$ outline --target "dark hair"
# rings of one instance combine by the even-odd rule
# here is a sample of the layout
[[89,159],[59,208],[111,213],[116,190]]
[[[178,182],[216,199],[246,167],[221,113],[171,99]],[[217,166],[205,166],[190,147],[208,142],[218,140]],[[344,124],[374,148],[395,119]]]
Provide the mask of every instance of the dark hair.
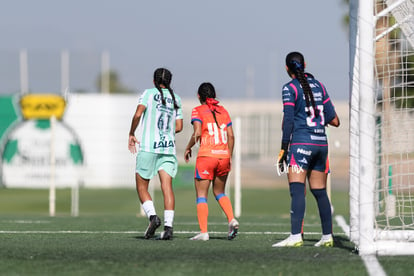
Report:
[[216,94],[214,86],[210,83],[209,82],[205,82],[200,85],[198,90],[198,94],[200,97],[200,101],[202,102],[206,102],[207,98],[211,98],[214,99],[216,98]]
[[162,84],[169,91],[174,103],[174,108],[176,109],[180,108],[176,102],[175,96],[173,91],[170,86],[172,76],[171,72],[167,69],[163,68],[159,68],[155,70],[153,79],[155,87],[157,88],[160,93],[162,104],[165,105],[166,103],[163,94],[161,86]]
[[297,52],[290,52],[286,57],[286,65],[289,71],[294,74],[300,83],[304,92],[305,96],[306,105],[308,109],[307,114],[311,115],[310,109],[310,105],[312,105],[316,117],[320,116],[319,115],[319,111],[316,107],[312,91],[308,82],[304,71],[305,65],[304,57],[301,53]]
[[215,88],[214,87],[211,83],[207,82],[200,84],[198,91],[198,94],[200,98],[200,102],[204,103],[205,102],[208,106],[211,112],[218,127],[220,127],[216,117],[216,112],[219,113],[216,109],[216,107],[219,102],[215,100],[216,96]]

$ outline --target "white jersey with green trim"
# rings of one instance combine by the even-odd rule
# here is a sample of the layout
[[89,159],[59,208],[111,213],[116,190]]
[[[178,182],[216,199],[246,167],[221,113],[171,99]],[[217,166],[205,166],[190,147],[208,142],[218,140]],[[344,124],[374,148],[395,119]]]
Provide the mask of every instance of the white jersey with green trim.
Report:
[[176,102],[179,107],[178,109],[174,109],[174,102],[168,89],[162,89],[165,101],[165,105],[162,104],[161,96],[159,90],[155,88],[150,89],[146,89],[139,98],[138,105],[144,105],[146,108],[142,115],[138,129],[138,140],[140,144],[139,149],[141,151],[165,154],[176,154],[175,139],[176,120],[183,118],[181,106],[181,100],[179,96],[174,93]]

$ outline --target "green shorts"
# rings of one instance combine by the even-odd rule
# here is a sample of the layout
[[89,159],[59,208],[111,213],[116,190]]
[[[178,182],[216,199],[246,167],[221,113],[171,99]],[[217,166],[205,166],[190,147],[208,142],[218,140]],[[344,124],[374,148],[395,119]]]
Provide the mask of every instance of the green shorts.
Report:
[[178,168],[178,162],[176,156],[172,154],[161,154],[146,152],[140,151],[142,152],[138,152],[136,159],[136,171],[142,178],[146,179],[150,179],[156,175],[159,170],[163,170],[169,174],[173,178],[176,176]]

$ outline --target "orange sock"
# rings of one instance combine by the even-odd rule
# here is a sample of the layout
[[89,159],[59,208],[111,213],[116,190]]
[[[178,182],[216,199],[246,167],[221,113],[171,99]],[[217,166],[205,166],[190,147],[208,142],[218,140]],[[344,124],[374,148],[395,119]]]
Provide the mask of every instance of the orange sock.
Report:
[[197,198],[197,215],[200,228],[200,230],[203,234],[204,233],[208,232],[208,208],[207,199],[205,198],[200,198]]
[[234,217],[232,206],[230,199],[223,193],[216,196],[216,199],[224,212],[228,220],[229,223]]

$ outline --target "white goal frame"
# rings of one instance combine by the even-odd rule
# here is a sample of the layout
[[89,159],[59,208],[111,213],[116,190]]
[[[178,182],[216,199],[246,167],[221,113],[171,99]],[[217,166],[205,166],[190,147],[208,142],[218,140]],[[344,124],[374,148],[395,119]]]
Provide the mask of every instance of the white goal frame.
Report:
[[[391,13],[395,7],[406,4],[409,0],[402,0],[386,1],[389,7],[380,13],[374,14],[376,0],[350,0],[350,86],[351,90],[350,99],[350,234],[350,239],[356,246],[360,255],[414,255],[414,230],[398,230],[380,229],[375,226],[375,220],[377,204],[376,199],[376,130],[376,109],[375,102],[376,98],[375,65],[375,43],[380,37],[375,34],[377,20],[382,16]],[[400,27],[404,31],[404,26],[400,26],[397,17],[397,24],[389,29],[388,33]],[[408,41],[414,37],[407,36]]]

